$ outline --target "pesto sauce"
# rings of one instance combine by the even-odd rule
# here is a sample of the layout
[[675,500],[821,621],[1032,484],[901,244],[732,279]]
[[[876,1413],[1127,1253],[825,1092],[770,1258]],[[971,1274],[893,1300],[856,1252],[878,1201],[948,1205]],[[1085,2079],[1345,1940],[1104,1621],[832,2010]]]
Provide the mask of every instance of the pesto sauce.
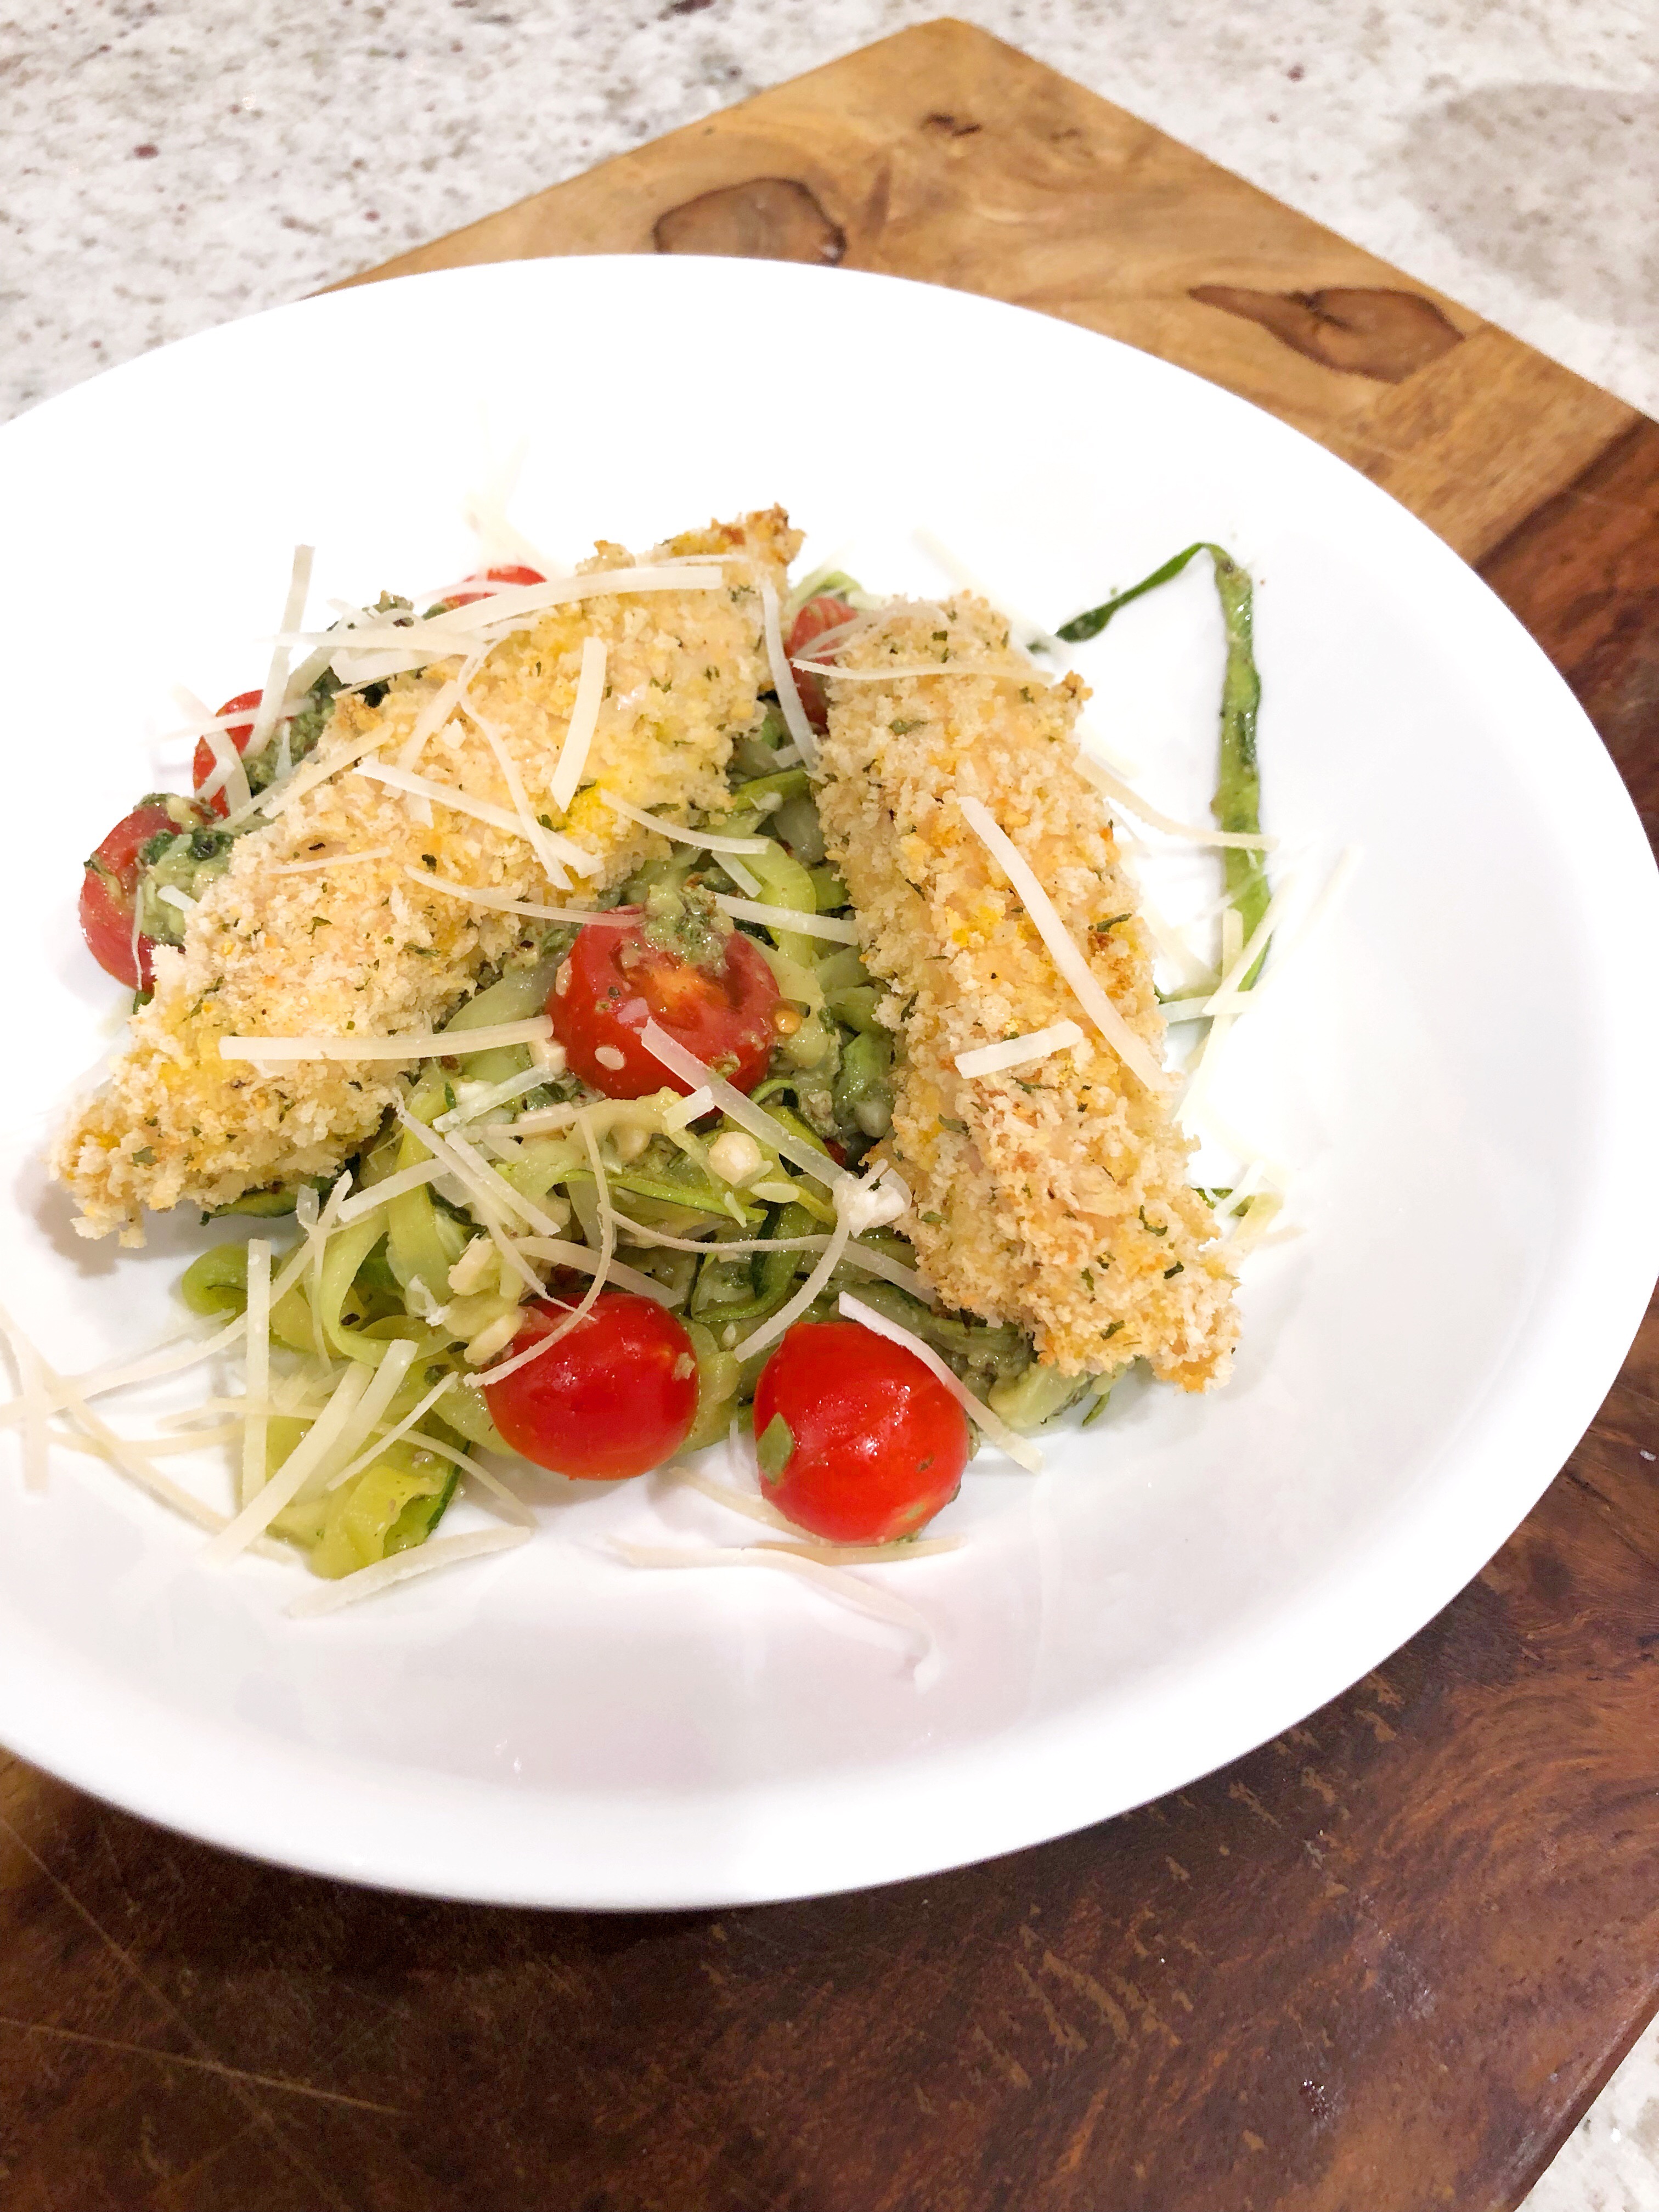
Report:
[[726,964],[728,943],[734,924],[715,904],[713,894],[690,884],[678,887],[659,882],[649,886],[645,894],[642,933],[651,946],[708,972],[723,972]]

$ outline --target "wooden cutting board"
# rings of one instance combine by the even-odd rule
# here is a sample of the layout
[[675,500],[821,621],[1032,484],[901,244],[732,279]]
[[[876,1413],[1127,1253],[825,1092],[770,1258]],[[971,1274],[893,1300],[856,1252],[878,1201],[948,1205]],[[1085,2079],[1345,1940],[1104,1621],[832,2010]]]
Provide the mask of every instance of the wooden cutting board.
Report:
[[[862,1896],[745,1911],[636,1917],[508,1912],[384,1897],[258,1866],[154,1830],[9,1760],[0,1769],[0,2200],[13,2212],[67,2207],[630,2212],[1478,2212],[1516,2203],[1656,2003],[1659,1735],[1654,1725],[1659,1602],[1659,1336],[1650,1323],[1588,1437],[1526,1525],[1458,1601],[1373,1677],[1239,1765],[1130,1816],[988,1866]],[[597,250],[737,252],[881,269],[997,295],[1107,331],[1215,379],[1304,429],[1389,489],[1476,564],[1563,669],[1642,804],[1659,793],[1659,428],[1524,346],[981,32],[947,21],[904,33],[370,273]]]

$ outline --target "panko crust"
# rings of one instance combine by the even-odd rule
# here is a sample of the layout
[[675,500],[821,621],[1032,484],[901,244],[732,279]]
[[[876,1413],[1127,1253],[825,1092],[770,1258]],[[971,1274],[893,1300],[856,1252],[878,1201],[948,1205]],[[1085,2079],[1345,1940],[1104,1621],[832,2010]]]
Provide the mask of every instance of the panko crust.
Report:
[[[1224,1376],[1237,1330],[1233,1276],[1206,1201],[1186,1180],[1191,1144],[1172,1121],[1166,1093],[1148,1091],[1093,1031],[1012,887],[956,804],[959,795],[977,795],[1025,857],[1117,1009],[1160,1060],[1164,1043],[1149,945],[1101,795],[1075,764],[1075,720],[1087,690],[1074,674],[1052,684],[1010,642],[1006,618],[965,594],[943,605],[897,603],[847,642],[837,661],[848,672],[937,663],[941,673],[858,683],[830,678],[819,805],[828,848],[853,896],[867,967],[890,988],[882,1016],[902,1042],[890,1150],[915,1197],[905,1226],[927,1278],[951,1305],[1028,1330],[1042,1358],[1067,1374],[1108,1373],[1138,1355],[1161,1377],[1200,1390]],[[954,1059],[968,1049],[1070,1018],[1085,1027],[1085,1042],[1004,1073],[964,1079]]]
[[[420,821],[417,801],[345,769],[238,842],[229,866],[188,917],[182,948],[156,951],[154,998],[132,1018],[129,1041],[100,1091],[70,1112],[49,1158],[80,1209],[78,1232],[142,1244],[143,1212],[225,1205],[251,1190],[333,1171],[378,1126],[409,1063],[307,1062],[268,1073],[219,1055],[224,1036],[422,1030],[442,1023],[522,933],[523,924],[423,888],[409,870],[541,903],[580,902],[624,878],[664,842],[622,819],[598,795],[600,784],[641,809],[719,805],[730,750],[770,681],[758,585],[780,586],[800,538],[776,507],[675,538],[659,554],[717,553],[729,562],[722,589],[596,598],[552,610],[496,647],[470,684],[470,697],[514,763],[533,811],[604,861],[601,872],[559,894],[524,839],[437,805],[432,827]],[[395,760],[425,704],[459,667],[453,659],[394,679],[379,707],[342,696],[315,758],[325,762],[372,738],[375,759]],[[574,704],[584,637],[607,642],[607,690],[582,781],[567,815],[550,803],[547,789]],[[514,804],[498,763],[477,723],[454,717],[423,747],[419,773],[503,807]],[[282,873],[284,865],[336,852],[382,856],[307,873]],[[629,564],[625,549],[601,544],[587,572]]]

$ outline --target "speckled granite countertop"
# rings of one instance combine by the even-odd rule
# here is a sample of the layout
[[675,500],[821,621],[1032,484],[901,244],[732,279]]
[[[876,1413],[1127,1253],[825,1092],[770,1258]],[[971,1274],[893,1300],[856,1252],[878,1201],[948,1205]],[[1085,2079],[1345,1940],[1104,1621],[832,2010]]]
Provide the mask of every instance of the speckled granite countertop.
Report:
[[[38,0],[0,30],[4,246],[0,251],[0,416],[161,341],[317,289],[762,88],[941,9],[936,0],[629,0],[605,8],[561,0],[271,0],[231,9],[215,0]],[[1650,0],[1393,0],[1389,7],[1291,0],[969,0],[957,9],[1471,306],[1638,405],[1659,409],[1659,18]]]
[[[942,9],[932,0],[665,0],[647,7],[544,0],[254,0],[232,9],[218,0],[36,0],[22,18],[1,24],[0,418],[162,341],[315,289],[763,88]],[[953,12],[979,22],[1511,330],[1649,412],[1659,411],[1659,19],[1652,0],[1395,0],[1387,7],[1297,0],[965,0]],[[1659,2034],[1649,2032],[1529,2200],[1528,2212],[1659,2212]]]

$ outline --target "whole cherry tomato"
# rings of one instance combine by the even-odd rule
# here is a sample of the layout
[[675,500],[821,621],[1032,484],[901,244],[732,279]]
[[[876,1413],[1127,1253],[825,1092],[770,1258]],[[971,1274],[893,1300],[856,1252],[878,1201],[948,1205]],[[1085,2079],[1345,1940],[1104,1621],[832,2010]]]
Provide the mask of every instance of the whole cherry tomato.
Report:
[[[540,573],[528,567],[519,565],[492,566],[484,571],[482,580],[501,584],[526,586],[541,583],[547,580]],[[447,609],[477,602],[490,595],[479,592],[460,592],[436,604],[441,608]]]
[[135,942],[133,923],[142,848],[159,833],[177,834],[179,825],[159,799],[147,799],[113,828],[87,861],[79,902],[79,919],[83,937],[94,958],[108,974],[133,989],[151,988],[153,939],[140,935]]
[[[789,659],[806,655],[815,639],[853,619],[856,611],[845,600],[834,594],[819,594],[805,604],[795,617],[785,646]],[[820,678],[807,671],[795,671],[795,678],[802,705],[812,726],[820,732],[827,728],[827,705]]]
[[[197,745],[192,764],[192,789],[198,790],[214,774],[216,763],[211,744],[204,737]],[[219,708],[216,720],[240,712],[256,714],[264,695],[260,689],[234,696]],[[245,753],[255,726],[252,720],[246,723],[230,726],[224,733],[231,739],[239,755]],[[222,819],[229,814],[228,802],[222,787],[201,803]]]
[[823,1539],[849,1544],[879,1544],[914,1534],[957,1494],[969,1454],[969,1422],[957,1400],[913,1352],[848,1320],[793,1326],[760,1374],[754,1402],[754,1421],[764,1494],[791,1522]]
[[549,995],[546,1008],[573,1073],[609,1097],[629,1098],[671,1087],[687,1096],[694,1086],[670,1072],[647,1049],[640,1036],[649,1018],[738,1090],[750,1091],[764,1075],[778,1033],[772,1019],[781,999],[773,972],[752,939],[736,929],[726,939],[723,964],[708,967],[651,944],[641,925],[627,929],[593,924],[582,929]]
[[[640,1474],[662,1463],[683,1445],[696,1420],[698,1394],[696,1359],[688,1333],[675,1316],[649,1299],[626,1291],[605,1290],[586,1316],[539,1358],[483,1389],[490,1416],[511,1448],[536,1464],[580,1480],[614,1480]],[[568,1316],[568,1310],[545,1299],[528,1306],[512,1353],[526,1352]]]

